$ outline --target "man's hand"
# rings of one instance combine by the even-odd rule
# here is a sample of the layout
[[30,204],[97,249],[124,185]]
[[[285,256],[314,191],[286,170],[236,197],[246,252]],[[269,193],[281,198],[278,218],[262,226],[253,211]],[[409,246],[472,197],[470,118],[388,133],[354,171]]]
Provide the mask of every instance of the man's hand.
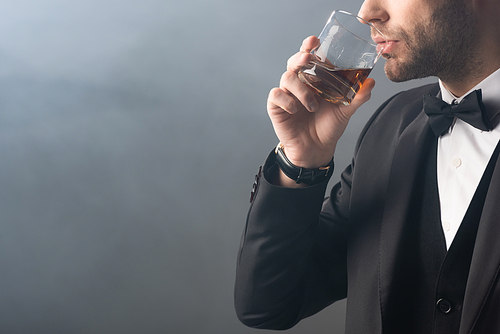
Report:
[[[286,156],[296,166],[307,168],[315,168],[326,166],[333,157],[337,142],[343,133],[351,117],[358,108],[369,99],[375,83],[374,79],[367,79],[349,106],[342,106],[333,104],[319,97],[300,80],[297,75],[298,71],[311,60],[313,56],[310,52],[320,44],[318,38],[311,36],[304,40],[299,52],[289,59],[287,65],[287,71],[282,75],[279,87],[275,88],[270,91],[267,103],[267,109],[275,131],[279,139],[284,146]],[[294,181],[289,179],[282,173],[277,183],[287,186],[297,186]]]

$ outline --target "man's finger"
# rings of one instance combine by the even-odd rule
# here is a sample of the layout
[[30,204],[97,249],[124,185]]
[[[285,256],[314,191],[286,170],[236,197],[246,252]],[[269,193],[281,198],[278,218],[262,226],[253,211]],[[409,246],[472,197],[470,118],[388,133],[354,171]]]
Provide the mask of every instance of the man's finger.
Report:
[[309,53],[319,45],[319,39],[315,36],[308,36],[302,43],[302,44],[300,48],[300,52],[304,52]]
[[371,78],[367,78],[369,79],[366,79],[362,86],[349,106],[346,106],[346,109],[353,109],[352,114],[356,110],[363,104],[368,101],[371,97],[371,92],[373,89],[375,85],[375,80]]
[[319,45],[319,39],[314,36],[310,36],[304,40],[300,48],[300,51],[288,59],[287,66],[287,70],[297,72],[304,66],[309,63],[312,57],[311,51]]

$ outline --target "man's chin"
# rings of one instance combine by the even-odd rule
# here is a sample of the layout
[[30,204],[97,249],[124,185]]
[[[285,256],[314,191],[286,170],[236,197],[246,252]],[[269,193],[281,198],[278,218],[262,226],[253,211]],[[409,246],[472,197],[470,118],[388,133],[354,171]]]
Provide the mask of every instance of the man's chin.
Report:
[[390,81],[398,83],[403,82],[410,81],[408,80],[419,79],[429,75],[423,75],[424,71],[418,71],[406,65],[399,62],[396,58],[388,57],[384,66],[384,70],[387,77]]
[[386,62],[384,66],[384,70],[386,75],[388,79],[394,82],[402,82],[406,81],[398,69],[401,67],[397,64],[395,59],[390,57],[386,57]]

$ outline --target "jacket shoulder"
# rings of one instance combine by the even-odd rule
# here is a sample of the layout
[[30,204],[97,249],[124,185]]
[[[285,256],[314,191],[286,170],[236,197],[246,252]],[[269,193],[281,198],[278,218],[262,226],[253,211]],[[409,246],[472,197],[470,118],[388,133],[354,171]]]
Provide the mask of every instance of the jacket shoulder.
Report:
[[423,111],[423,95],[437,95],[439,91],[439,83],[432,83],[407,90],[399,92],[388,99],[377,109],[368,121],[360,135],[357,146],[357,148],[368,131],[381,128],[383,132],[399,133]]
[[424,95],[436,95],[439,91],[439,83],[431,83],[400,92],[396,94],[388,101],[393,100],[396,102],[401,102],[406,104],[410,104],[413,102],[422,103],[422,99]]

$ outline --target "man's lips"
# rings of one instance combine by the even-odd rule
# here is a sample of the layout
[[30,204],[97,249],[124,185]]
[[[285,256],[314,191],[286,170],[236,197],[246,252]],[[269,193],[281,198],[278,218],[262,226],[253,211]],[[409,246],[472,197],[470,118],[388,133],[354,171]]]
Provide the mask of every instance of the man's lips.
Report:
[[392,51],[399,41],[391,40],[384,42],[383,53],[384,54],[388,54],[392,52]]
[[377,45],[377,52],[383,51],[381,53],[386,54],[390,53],[398,42],[397,40],[387,40],[384,38],[380,36],[374,36],[376,37],[372,37],[373,41],[378,44]]
[[381,36],[373,36],[372,34],[372,40],[377,44],[377,48],[376,49],[378,54],[380,54],[383,49],[385,49],[387,40]]

